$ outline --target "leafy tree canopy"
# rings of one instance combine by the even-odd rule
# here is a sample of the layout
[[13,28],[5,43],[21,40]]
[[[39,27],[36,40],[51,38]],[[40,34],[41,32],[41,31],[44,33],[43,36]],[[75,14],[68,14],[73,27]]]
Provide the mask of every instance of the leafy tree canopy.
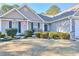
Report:
[[4,13],[8,11],[13,8],[18,8],[20,6],[16,4],[11,5],[7,4],[3,4],[1,7],[1,9],[3,12]]
[[52,5],[45,13],[47,15],[54,15],[60,12],[60,8],[56,5]]

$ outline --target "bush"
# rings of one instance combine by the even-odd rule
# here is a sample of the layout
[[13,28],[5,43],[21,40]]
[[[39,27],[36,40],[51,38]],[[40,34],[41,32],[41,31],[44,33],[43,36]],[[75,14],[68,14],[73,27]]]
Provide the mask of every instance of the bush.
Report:
[[52,39],[70,39],[70,37],[69,33],[57,32],[38,32],[34,34],[37,36],[35,37],[42,38],[48,38],[48,37]]
[[29,30],[27,31],[25,31],[24,34],[25,38],[30,37],[32,37],[33,33],[33,31]]
[[48,38],[49,37],[49,33],[47,32],[41,32],[40,35],[41,38]]
[[15,35],[16,35],[17,31],[17,29],[13,28],[12,28],[8,29],[6,29],[6,31],[7,35],[12,37],[13,39]]
[[40,32],[36,32],[35,34],[37,38],[40,38]]
[[1,34],[0,37],[0,38],[4,38],[5,36],[5,34]]
[[61,39],[70,39],[70,35],[67,33],[59,32],[59,35]]
[[0,38],[4,38],[5,36],[5,34],[2,34],[0,31]]
[[61,39],[60,38],[57,32],[49,32],[49,38],[57,39]]
[[2,34],[0,31],[0,36]]

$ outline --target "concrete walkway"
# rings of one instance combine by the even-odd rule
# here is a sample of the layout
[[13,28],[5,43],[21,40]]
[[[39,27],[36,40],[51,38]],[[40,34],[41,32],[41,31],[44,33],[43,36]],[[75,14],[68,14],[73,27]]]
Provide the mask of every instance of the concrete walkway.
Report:
[[0,56],[60,56],[58,55],[63,56],[71,56],[69,55],[75,56],[79,55],[79,41],[75,41],[63,40],[49,40],[45,39],[47,40],[43,39],[23,39],[21,40],[17,40],[5,42],[0,42]]

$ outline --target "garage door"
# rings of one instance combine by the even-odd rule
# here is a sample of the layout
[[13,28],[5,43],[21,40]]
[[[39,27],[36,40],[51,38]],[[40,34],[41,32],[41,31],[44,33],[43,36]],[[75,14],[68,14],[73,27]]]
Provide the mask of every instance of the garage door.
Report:
[[79,20],[75,20],[75,38],[79,38]]

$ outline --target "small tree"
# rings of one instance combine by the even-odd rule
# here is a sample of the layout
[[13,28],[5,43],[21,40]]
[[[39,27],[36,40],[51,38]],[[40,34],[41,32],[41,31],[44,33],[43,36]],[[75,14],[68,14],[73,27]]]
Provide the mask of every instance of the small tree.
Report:
[[13,39],[15,35],[16,35],[17,31],[17,29],[13,28],[12,28],[8,29],[6,29],[6,31],[7,35],[12,37]]

